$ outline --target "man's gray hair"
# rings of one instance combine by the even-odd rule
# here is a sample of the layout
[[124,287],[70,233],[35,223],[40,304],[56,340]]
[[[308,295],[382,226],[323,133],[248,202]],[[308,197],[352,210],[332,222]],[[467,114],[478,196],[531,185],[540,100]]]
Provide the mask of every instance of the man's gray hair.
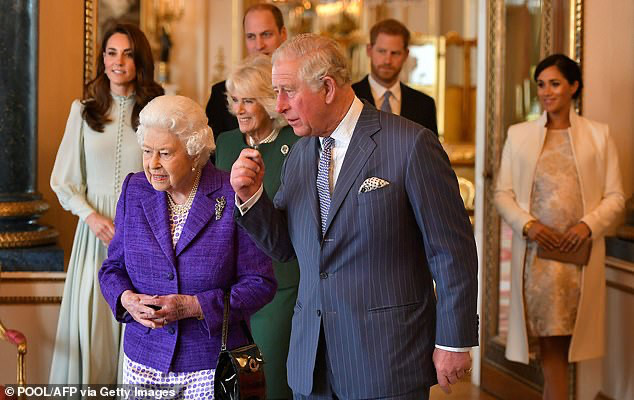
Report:
[[280,128],[287,125],[286,119],[280,114],[276,112],[276,96],[271,84],[272,78],[271,70],[272,66],[270,57],[264,54],[256,54],[256,55],[248,57],[236,66],[230,74],[226,82],[227,94],[227,106],[230,113],[235,115],[233,110],[231,96],[255,99],[262,106],[273,121],[273,128]]
[[315,91],[319,89],[323,86],[323,77],[328,76],[334,79],[338,86],[340,86],[351,83],[348,60],[338,43],[334,40],[327,37],[314,34],[300,34],[285,42],[273,53],[273,64],[280,60],[299,60],[298,78],[305,83]]
[[199,156],[198,166],[202,166],[208,161],[210,152],[215,149],[215,145],[212,131],[208,124],[208,120],[202,107],[192,100],[184,96],[164,95],[153,99],[142,109],[139,115],[139,125],[136,132],[138,143],[143,146],[146,130],[152,128],[164,129],[178,137],[184,145],[189,156],[194,157]]

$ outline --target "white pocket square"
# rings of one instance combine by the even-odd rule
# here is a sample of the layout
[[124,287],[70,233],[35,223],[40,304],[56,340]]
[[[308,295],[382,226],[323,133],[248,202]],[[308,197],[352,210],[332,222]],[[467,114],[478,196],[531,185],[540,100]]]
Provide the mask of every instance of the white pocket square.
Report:
[[377,177],[372,177],[366,179],[362,184],[359,189],[359,193],[364,193],[379,189],[384,187],[390,184],[388,181]]

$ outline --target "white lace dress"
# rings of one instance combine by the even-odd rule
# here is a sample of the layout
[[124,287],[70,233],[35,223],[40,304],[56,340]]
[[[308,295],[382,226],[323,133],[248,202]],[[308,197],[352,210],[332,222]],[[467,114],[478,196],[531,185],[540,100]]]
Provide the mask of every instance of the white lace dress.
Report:
[[82,104],[78,101],[73,102],[63,138],[55,161],[50,183],[57,196],[62,207],[79,217],[68,267],[59,319],[49,382],[53,384],[112,384],[117,382],[121,329],[101,294],[97,274],[107,255],[107,248],[90,230],[84,221],[94,211],[113,219],[123,180],[128,173],[142,171],[142,153],[131,125],[131,115],[134,104],[134,98],[113,95],[113,103],[110,114],[111,121],[102,132],[93,131],[81,118]]
[[[571,335],[574,328],[579,301],[581,280],[581,267],[552,260],[542,259],[536,256],[537,245],[532,241],[528,248],[524,273],[524,290],[528,333],[534,337]],[[575,164],[568,130],[556,130],[548,129],[543,149],[537,164],[531,201],[531,214],[559,233],[563,233],[572,226],[578,223],[583,216],[583,207],[578,173]]]

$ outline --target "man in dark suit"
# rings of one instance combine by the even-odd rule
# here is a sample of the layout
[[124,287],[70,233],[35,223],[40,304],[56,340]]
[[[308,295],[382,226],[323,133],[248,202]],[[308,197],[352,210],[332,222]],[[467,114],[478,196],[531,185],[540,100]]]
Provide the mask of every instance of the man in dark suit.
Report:
[[[243,17],[243,24],[245,35],[245,44],[249,55],[260,53],[270,55],[286,40],[287,34],[281,11],[274,5],[266,3],[258,3],[248,8]],[[221,81],[212,86],[210,97],[206,107],[206,114],[216,140],[220,133],[238,128],[237,118],[227,110],[226,89],[226,81]]]
[[291,149],[281,173],[281,186],[272,202],[262,188],[264,165],[258,150],[244,149],[232,168],[231,182],[236,194],[235,218],[261,248],[278,260],[299,259],[300,285],[292,323],[291,342],[287,365],[289,384],[296,398],[353,398],[428,399],[429,387],[437,382],[446,390],[470,370],[471,362],[468,350],[478,344],[477,289],[477,256],[471,226],[460,196],[457,181],[445,152],[433,132],[404,118],[365,105],[353,94],[346,58],[334,40],[319,35],[300,35],[284,43],[274,54],[272,80],[277,96],[277,111],[284,115],[300,139]]
[[393,19],[388,19],[377,23],[370,30],[370,44],[365,48],[371,63],[371,73],[360,81],[352,85],[356,95],[383,111],[390,112],[400,115],[429,129],[437,134],[436,109],[433,98],[404,84],[399,81],[399,75],[409,53],[408,47],[410,38],[410,31],[401,23]]

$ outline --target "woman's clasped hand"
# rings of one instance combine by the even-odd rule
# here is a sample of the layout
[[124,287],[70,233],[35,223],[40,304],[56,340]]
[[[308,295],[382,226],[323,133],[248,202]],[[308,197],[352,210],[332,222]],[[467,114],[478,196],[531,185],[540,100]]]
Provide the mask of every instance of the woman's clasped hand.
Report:
[[561,234],[536,220],[527,231],[527,235],[530,240],[537,242],[540,246],[550,250],[558,249],[563,252],[573,252],[577,251],[586,239],[590,237],[591,232],[587,225],[581,221],[568,229],[565,233]]
[[132,317],[136,321],[145,326],[154,329],[161,328],[173,322],[186,318],[198,318],[202,317],[202,311],[199,304],[193,296],[177,294],[172,294],[164,296],[141,294],[137,294],[130,290],[126,290],[121,297],[121,304]]

